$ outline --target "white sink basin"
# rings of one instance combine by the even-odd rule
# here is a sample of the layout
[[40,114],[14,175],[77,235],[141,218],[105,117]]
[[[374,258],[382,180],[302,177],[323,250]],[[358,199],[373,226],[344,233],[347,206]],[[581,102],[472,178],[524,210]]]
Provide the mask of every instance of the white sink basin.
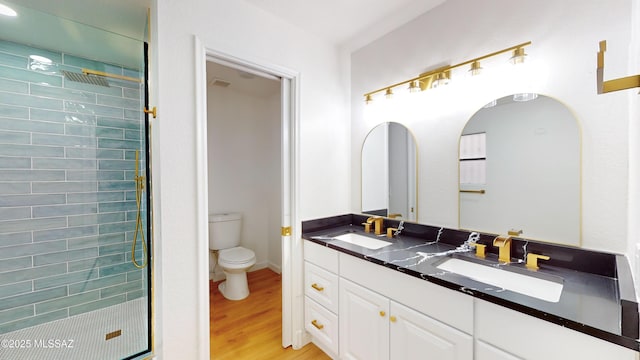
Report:
[[455,258],[450,258],[437,266],[437,268],[461,275],[483,283],[488,284],[535,298],[550,302],[558,302],[563,288],[563,284],[517,273],[479,264]]
[[379,249],[392,244],[391,242],[384,241],[361,235],[354,233],[346,233],[346,234],[335,236],[332,238],[356,245],[370,249],[375,250]]

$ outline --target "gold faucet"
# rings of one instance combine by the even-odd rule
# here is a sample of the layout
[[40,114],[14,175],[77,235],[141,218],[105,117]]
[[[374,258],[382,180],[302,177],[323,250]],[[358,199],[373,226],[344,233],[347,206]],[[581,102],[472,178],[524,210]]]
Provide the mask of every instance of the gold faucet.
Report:
[[511,258],[511,241],[512,237],[510,236],[502,237],[504,236],[497,236],[493,241],[493,245],[499,248],[499,261],[502,262],[509,263]]
[[367,232],[371,232],[371,224],[374,224],[374,232],[376,235],[380,235],[384,232],[382,232],[383,222],[383,218],[381,217],[369,217],[363,225],[365,225],[365,231]]

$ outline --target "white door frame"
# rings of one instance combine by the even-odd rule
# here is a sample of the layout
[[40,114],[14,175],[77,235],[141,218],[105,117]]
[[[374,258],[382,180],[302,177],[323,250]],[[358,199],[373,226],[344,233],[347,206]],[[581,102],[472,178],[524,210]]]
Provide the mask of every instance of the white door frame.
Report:
[[198,213],[197,217],[198,231],[198,269],[199,285],[198,296],[200,305],[198,311],[200,320],[198,334],[201,354],[209,354],[209,289],[208,285],[209,271],[208,214],[207,135],[206,62],[213,61],[224,65],[254,70],[281,78],[282,97],[281,95],[282,167],[281,197],[282,201],[282,227],[291,226],[291,236],[282,236],[282,347],[292,346],[297,349],[305,345],[309,340],[304,330],[302,292],[303,291],[301,230],[298,213],[299,163],[299,124],[300,74],[295,71],[261,61],[250,60],[208,48],[195,35],[196,102],[197,160],[197,183]]

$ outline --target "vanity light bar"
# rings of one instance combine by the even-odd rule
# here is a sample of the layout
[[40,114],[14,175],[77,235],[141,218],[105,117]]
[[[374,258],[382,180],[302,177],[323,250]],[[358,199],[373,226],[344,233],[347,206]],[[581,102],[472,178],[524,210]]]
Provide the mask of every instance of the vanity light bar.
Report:
[[466,61],[453,65],[449,65],[426,72],[410,79],[381,88],[364,94],[366,104],[371,103],[374,94],[383,93],[387,94],[392,93],[392,89],[400,86],[409,85],[408,88],[413,91],[418,87],[422,91],[435,86],[444,84],[451,79],[451,70],[471,64],[470,70],[473,75],[477,75],[481,70],[480,61],[492,57],[511,51],[512,55],[509,60],[515,64],[523,62],[527,55],[524,50],[525,47],[531,45],[531,41],[519,44]]

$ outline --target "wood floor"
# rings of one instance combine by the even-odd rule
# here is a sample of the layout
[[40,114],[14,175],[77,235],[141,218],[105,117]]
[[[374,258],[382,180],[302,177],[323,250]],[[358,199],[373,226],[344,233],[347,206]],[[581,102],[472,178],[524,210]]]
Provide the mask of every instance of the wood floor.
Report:
[[310,344],[298,350],[294,350],[290,347],[283,350],[281,343],[282,326],[281,285],[281,276],[268,269],[263,269],[248,273],[250,296],[242,301],[231,301],[224,298],[217,289],[218,283],[210,282],[210,347],[211,359],[222,360],[240,360],[244,359],[253,360],[291,359],[300,360],[331,359],[314,345]]

